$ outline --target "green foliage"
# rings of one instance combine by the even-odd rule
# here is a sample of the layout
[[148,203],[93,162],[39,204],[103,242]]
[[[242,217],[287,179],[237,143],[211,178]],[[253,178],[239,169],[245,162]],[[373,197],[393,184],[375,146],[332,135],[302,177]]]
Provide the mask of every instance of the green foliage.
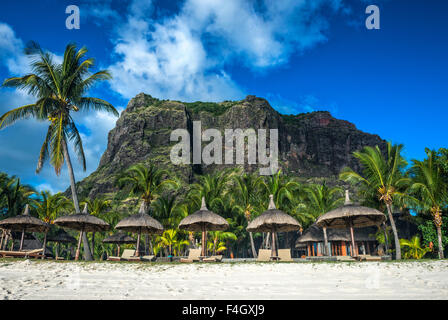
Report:
[[[426,219],[421,222],[418,226],[419,231],[422,233],[422,237],[423,243],[425,246],[429,246],[431,242],[435,245],[438,244],[437,230],[434,224],[431,220]],[[442,241],[444,250],[448,249],[448,231],[446,227],[442,229]],[[443,224],[444,226],[448,226],[448,219],[447,215],[442,217]]]
[[210,102],[206,102],[196,101],[197,102],[188,103],[184,103],[189,111],[193,112],[194,113],[207,112],[217,116],[224,114],[225,112],[231,108],[232,104],[222,104]]
[[400,239],[400,244],[402,248],[403,246],[404,252],[404,257],[407,259],[419,259],[423,258],[426,254],[432,250],[432,249],[428,247],[422,248],[420,244],[420,239],[418,236],[414,236],[411,240],[404,239]]

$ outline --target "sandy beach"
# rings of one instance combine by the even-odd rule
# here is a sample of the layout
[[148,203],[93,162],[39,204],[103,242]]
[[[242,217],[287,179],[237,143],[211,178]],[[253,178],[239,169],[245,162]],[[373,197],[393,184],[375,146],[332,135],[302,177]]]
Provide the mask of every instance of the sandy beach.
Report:
[[264,263],[178,264],[120,263],[83,263],[22,260],[2,260],[0,264],[0,299],[7,299],[448,299],[448,261],[337,263]]

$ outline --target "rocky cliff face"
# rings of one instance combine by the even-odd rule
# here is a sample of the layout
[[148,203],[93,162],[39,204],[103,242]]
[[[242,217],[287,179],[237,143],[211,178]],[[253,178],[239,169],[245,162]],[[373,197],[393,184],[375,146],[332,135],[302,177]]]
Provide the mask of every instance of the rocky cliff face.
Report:
[[[116,176],[133,164],[153,162],[173,172],[186,183],[194,181],[195,174],[208,173],[216,170],[216,165],[173,165],[170,160],[170,151],[175,142],[170,142],[170,135],[173,130],[181,128],[186,129],[192,134],[192,121],[201,120],[202,129],[215,128],[224,133],[224,129],[278,129],[279,141],[279,164],[282,169],[290,174],[305,178],[314,177],[329,177],[336,176],[344,166],[349,166],[358,171],[359,165],[352,155],[353,151],[360,150],[364,145],[385,147],[385,141],[378,136],[358,131],[353,123],[333,118],[329,112],[316,112],[291,116],[281,115],[273,109],[265,99],[249,96],[240,101],[227,101],[220,103],[184,103],[176,101],[158,100],[142,93],[131,100],[117,122],[116,127],[109,132],[107,149],[103,155],[97,170],[78,184],[79,193],[83,196],[91,196],[118,191],[115,181]],[[258,170],[258,165],[247,165],[247,158],[243,167],[247,171]]]

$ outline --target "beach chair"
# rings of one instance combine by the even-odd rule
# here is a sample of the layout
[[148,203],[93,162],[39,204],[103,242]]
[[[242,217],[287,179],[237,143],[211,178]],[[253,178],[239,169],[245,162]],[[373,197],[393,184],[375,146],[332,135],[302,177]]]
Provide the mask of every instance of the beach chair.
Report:
[[278,249],[278,256],[280,260],[280,261],[289,262],[293,262],[293,259],[291,257],[291,250],[289,249]]
[[39,249],[37,249],[25,251],[8,251],[4,250],[0,251],[0,257],[5,257],[24,258],[37,258],[42,257],[43,248]]
[[382,260],[380,256],[363,255],[358,255],[357,259],[360,261],[380,261]]
[[155,260],[155,256],[153,255],[145,255],[147,256],[142,256],[141,259],[143,261],[151,262]]
[[260,262],[269,262],[271,257],[271,250],[269,249],[259,249],[257,261]]
[[222,262],[223,256],[221,255],[216,255],[214,256],[213,256],[202,259],[203,262]]
[[356,259],[352,258],[354,257],[348,256],[337,256],[336,259],[336,261],[356,261]]
[[200,261],[200,257],[199,259],[201,253],[201,249],[190,249],[188,258],[181,258],[180,261],[181,262],[187,263],[196,262]]
[[[121,257],[113,256],[109,256],[107,259],[107,261],[127,261],[134,258],[135,250],[131,249],[125,249],[123,252]],[[137,258],[136,256],[135,258]]]

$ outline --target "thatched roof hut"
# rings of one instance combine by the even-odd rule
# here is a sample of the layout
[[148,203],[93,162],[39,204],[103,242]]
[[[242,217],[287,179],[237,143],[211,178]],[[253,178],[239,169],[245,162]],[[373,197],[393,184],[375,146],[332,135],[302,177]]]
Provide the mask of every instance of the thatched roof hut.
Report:
[[0,221],[0,228],[8,230],[15,231],[43,232],[47,232],[51,226],[39,219],[29,215],[29,205],[27,204],[22,215],[16,215],[18,216],[8,218]]
[[181,220],[179,224],[179,229],[197,232],[202,232],[202,255],[205,256],[206,254],[206,231],[221,231],[227,229],[229,226],[228,222],[222,217],[211,211],[207,208],[204,197],[202,197],[202,201],[201,208],[197,211]]
[[88,213],[87,208],[87,204],[86,204],[82,213],[68,215],[57,218],[54,222],[55,225],[62,227],[81,231],[86,232],[97,232],[106,231],[110,229],[110,225],[106,222],[99,218],[92,215]]
[[[303,235],[296,240],[296,248],[300,244],[311,242],[324,242],[324,238],[323,229],[316,224],[312,224],[303,234]],[[348,242],[351,241],[350,231],[347,229],[328,229],[327,232],[328,241],[344,241]],[[372,235],[378,230],[374,227],[368,227],[364,228],[354,229],[354,234],[357,241],[376,241],[375,237]]]
[[103,239],[103,243],[126,244],[129,244],[137,242],[136,241],[134,238],[122,232],[119,232]]
[[344,205],[329,212],[319,217],[316,222],[320,227],[347,229],[350,225],[356,228],[369,227],[367,226],[379,225],[386,220],[385,214],[375,209],[354,204],[349,200],[348,190],[346,190],[346,200]]
[[50,236],[47,237],[47,241],[51,242],[64,243],[76,243],[76,239],[68,234],[67,232],[62,229],[59,228],[54,235]]

